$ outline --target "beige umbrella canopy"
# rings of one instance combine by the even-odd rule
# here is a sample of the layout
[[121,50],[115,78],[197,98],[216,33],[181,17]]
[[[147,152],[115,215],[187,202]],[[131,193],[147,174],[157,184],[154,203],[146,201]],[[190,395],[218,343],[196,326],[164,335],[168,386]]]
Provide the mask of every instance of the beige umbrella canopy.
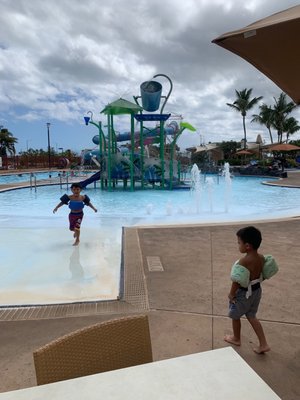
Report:
[[253,155],[253,152],[252,152],[248,150],[241,150],[235,153],[237,155]]
[[267,76],[275,83],[298,104],[300,103],[300,75],[299,71],[300,49],[299,43],[300,33],[300,5],[293,7],[260,20],[239,30],[223,34],[212,41],[214,43],[238,55],[246,60]]
[[286,152],[291,151],[300,150],[300,147],[298,146],[286,143],[280,143],[278,144],[272,145],[267,149],[270,151],[275,151]]

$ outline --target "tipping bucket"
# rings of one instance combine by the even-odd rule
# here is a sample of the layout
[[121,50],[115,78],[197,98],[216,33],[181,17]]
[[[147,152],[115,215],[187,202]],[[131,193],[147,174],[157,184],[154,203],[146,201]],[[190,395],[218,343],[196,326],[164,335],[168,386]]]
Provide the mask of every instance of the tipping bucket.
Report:
[[90,117],[86,116],[85,115],[84,120],[86,125],[88,125],[90,120]]
[[146,81],[141,84],[140,87],[142,102],[143,109],[150,112],[156,111],[159,108],[161,96],[162,89],[162,85],[159,82],[155,81]]

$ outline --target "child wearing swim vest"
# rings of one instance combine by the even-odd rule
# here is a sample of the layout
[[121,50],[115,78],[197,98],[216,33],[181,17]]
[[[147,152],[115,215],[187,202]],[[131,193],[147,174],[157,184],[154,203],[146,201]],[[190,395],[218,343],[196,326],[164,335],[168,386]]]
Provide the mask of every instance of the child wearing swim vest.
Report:
[[236,233],[238,240],[239,251],[246,255],[234,263],[231,272],[231,277],[232,283],[230,292],[228,296],[229,300],[229,316],[232,320],[233,335],[225,335],[224,340],[229,343],[239,346],[241,343],[241,322],[240,318],[245,315],[257,335],[259,342],[259,346],[253,349],[256,353],[261,354],[270,351],[262,326],[256,315],[260,302],[262,293],[261,284],[263,280],[268,279],[278,272],[278,267],[274,258],[270,255],[264,255],[257,253],[262,240],[261,232],[253,226],[249,226],[241,229]]
[[74,246],[78,245],[80,241],[80,228],[84,213],[83,214],[83,209],[85,205],[90,207],[96,212],[98,211],[93,205],[90,200],[90,198],[86,195],[81,195],[81,187],[79,183],[72,183],[71,188],[72,194],[70,195],[64,194],[60,199],[60,203],[54,208],[53,213],[56,213],[59,208],[64,205],[68,205],[70,209],[69,218],[69,229],[75,233],[73,235],[75,239]]

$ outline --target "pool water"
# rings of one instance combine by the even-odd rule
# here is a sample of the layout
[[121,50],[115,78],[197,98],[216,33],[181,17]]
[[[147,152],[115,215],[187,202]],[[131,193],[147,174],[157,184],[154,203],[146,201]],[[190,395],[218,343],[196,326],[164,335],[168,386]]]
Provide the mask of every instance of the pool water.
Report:
[[122,226],[186,224],[216,222],[247,221],[299,215],[299,190],[261,184],[264,179],[259,178],[239,177],[233,178],[229,186],[221,176],[206,180],[203,176],[199,191],[179,190],[170,191],[152,190],[131,192],[120,190],[113,192],[103,191],[90,185],[82,192],[88,194],[99,213],[86,206],[82,225],[81,242],[79,247],[71,246],[74,240],[68,228],[68,209],[65,205],[54,215],[52,210],[59,202],[60,197],[69,190],[58,185],[37,187],[36,191],[30,188],[7,191],[0,193],[0,237],[2,249],[0,275],[0,306],[11,305],[47,304],[116,299],[119,295],[120,275]]
[[[48,179],[52,179],[54,180],[62,176],[63,178],[67,176],[70,176],[70,173],[63,175],[62,171],[49,171],[45,172],[39,172],[29,173],[29,172],[14,174],[0,174],[0,185],[3,184],[9,184],[16,183],[29,182],[31,177],[35,177],[38,180]],[[87,171],[75,171],[74,175],[80,174],[81,175],[91,174]]]
[[[87,218],[83,224],[95,227],[106,222],[110,223],[114,221],[117,225],[129,226],[141,224],[173,224],[185,222],[193,223],[210,222],[228,222],[238,220],[261,219],[267,219],[299,214],[299,191],[295,189],[274,186],[262,185],[265,178],[239,177],[232,178],[231,187],[227,188],[223,177],[214,178],[210,194],[207,182],[203,181],[200,193],[184,190],[165,191],[159,190],[134,191],[134,192],[119,190],[113,192],[103,191],[90,185],[82,193],[87,193],[100,212],[91,218]],[[68,191],[66,187],[52,186],[42,186],[34,190],[29,188],[9,191],[0,194],[1,207],[0,214],[1,227],[22,226],[28,226],[29,222],[34,226],[44,225],[48,220],[47,225],[52,226],[58,225],[63,226],[67,217],[68,207],[63,207],[53,216],[52,211],[62,195]],[[86,212],[90,213],[92,209],[86,208]]]
[[[0,175],[0,184],[6,184],[17,183],[26,182],[30,181],[31,173],[20,173],[18,174]],[[58,177],[58,173],[56,172],[35,172],[33,176],[40,180],[43,179],[49,179],[49,176],[54,177],[52,178]]]

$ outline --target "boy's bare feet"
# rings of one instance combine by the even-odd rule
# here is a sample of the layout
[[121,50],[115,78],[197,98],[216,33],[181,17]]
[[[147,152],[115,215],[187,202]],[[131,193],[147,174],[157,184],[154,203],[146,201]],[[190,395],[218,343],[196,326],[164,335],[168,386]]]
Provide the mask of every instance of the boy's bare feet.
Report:
[[225,335],[224,337],[224,341],[228,342],[229,343],[234,345],[239,346],[241,345],[241,341],[235,338],[235,336],[231,335]]
[[269,346],[267,345],[265,346],[261,346],[254,348],[253,349],[254,352],[258,354],[264,354],[264,353],[269,351],[271,350]]

